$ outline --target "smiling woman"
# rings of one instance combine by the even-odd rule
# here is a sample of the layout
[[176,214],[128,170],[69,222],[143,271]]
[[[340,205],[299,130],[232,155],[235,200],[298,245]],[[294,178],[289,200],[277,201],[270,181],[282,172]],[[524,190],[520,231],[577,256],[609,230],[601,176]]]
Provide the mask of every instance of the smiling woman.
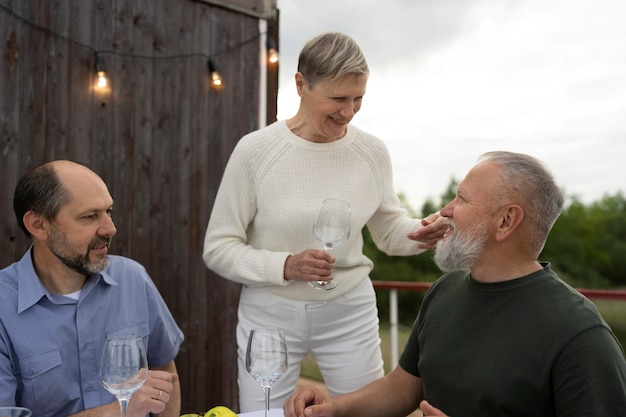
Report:
[[367,75],[350,75],[336,81],[322,80],[315,83],[310,82],[302,73],[298,72],[295,77],[297,90],[302,104],[298,113],[292,118],[287,121],[287,125],[293,133],[312,142],[319,143],[326,143],[335,141],[345,136],[347,127],[356,113],[360,110],[367,83]]
[[[380,139],[351,125],[352,117],[360,111],[368,80],[369,68],[361,49],[352,38],[342,33],[330,32],[313,37],[302,49],[295,78],[300,103],[296,115],[244,136],[237,144],[226,167],[206,231],[203,258],[207,266],[222,277],[243,284],[240,296],[237,327],[240,407],[241,412],[264,409],[263,393],[245,371],[243,355],[250,330],[270,323],[285,330],[290,366],[285,374],[272,387],[272,407],[280,406],[296,387],[302,361],[310,352],[314,357],[332,394],[352,391],[382,376],[383,365],[378,338],[378,320],[375,294],[369,276],[373,262],[364,255],[361,231],[367,226],[378,248],[391,255],[414,255],[434,246],[447,227],[439,216],[423,220],[410,218],[401,205],[393,186],[390,158],[385,145]],[[312,231],[322,201],[340,198],[350,206],[349,238],[331,253],[324,250]],[[328,282],[332,279],[336,286],[320,284],[313,288],[309,282]]]
[[295,74],[296,88],[301,101],[297,114],[287,121],[287,125],[291,131],[306,140],[317,143],[326,143],[338,140],[346,135],[348,125],[356,113],[360,110],[369,75],[368,65],[358,45],[348,36],[333,33],[320,35],[308,42],[300,53],[297,73]]

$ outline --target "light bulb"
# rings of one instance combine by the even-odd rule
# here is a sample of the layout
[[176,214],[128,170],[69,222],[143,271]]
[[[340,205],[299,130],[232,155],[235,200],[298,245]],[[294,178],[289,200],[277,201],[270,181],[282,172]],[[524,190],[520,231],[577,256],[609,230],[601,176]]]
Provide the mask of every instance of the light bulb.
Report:
[[221,86],[222,84],[222,79],[220,75],[220,74],[215,71],[211,75],[212,80],[212,84],[215,86]]
[[97,77],[96,88],[103,89],[108,86],[108,82],[106,76],[106,69],[105,65],[104,58],[96,53],[95,56],[95,66]]
[[267,58],[270,63],[274,63],[278,62],[279,58],[278,52],[276,49],[275,44],[272,38],[268,38],[267,41],[266,45],[267,49]]
[[98,79],[97,82],[97,87],[102,88],[108,87],[107,86],[108,82],[107,84],[106,73],[103,71],[98,71],[97,75]]
[[272,48],[268,50],[268,59],[270,63],[274,63],[278,62],[279,58],[278,53],[274,48]]
[[223,83],[222,77],[221,76],[216,69],[214,62],[210,59],[208,61],[208,67],[211,79],[211,85],[216,88],[222,87]]

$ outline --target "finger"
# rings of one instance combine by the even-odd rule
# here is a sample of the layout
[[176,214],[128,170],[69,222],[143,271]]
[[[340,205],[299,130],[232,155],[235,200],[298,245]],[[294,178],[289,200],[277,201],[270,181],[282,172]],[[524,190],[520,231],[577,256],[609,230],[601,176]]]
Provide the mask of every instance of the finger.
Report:
[[296,417],[298,416],[295,408],[294,402],[292,397],[283,404],[283,411],[284,417]]
[[447,416],[444,412],[437,408],[431,405],[428,401],[424,400],[420,403],[420,408],[422,411],[424,416]]
[[303,407],[298,408],[297,404],[298,400],[298,393],[293,394],[283,405],[283,409],[284,417],[299,417],[303,415]]
[[155,394],[151,396],[153,400],[158,401],[163,403],[167,403],[170,399],[170,395],[168,391],[155,388]]

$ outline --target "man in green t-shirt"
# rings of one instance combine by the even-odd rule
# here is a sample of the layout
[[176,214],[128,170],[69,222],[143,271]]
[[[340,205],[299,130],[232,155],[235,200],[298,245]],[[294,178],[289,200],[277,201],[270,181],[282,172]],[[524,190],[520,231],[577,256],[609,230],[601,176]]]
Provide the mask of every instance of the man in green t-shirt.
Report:
[[284,405],[284,417],[406,416],[420,406],[425,416],[517,416],[521,417],[554,416],[622,416],[626,409],[626,364],[623,348],[591,302],[558,278],[548,263],[537,261],[550,231],[562,209],[564,197],[549,171],[536,159],[527,155],[509,152],[490,152],[484,154],[459,185],[455,199],[441,210],[441,215],[449,219],[450,228],[436,247],[435,262],[446,273],[435,282],[425,297],[398,366],[386,376],[353,393],[331,399],[311,386],[300,388]]

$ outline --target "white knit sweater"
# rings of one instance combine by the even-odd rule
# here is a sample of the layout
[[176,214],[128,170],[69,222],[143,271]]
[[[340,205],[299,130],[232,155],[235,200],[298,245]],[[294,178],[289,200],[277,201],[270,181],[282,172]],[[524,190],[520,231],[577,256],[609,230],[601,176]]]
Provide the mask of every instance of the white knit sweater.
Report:
[[[407,239],[407,233],[421,227],[420,219],[411,219],[400,205],[393,186],[391,161],[385,144],[379,139],[351,125],[342,139],[329,143],[316,143],[305,140],[292,133],[283,120],[244,136],[233,151],[224,173],[205,235],[203,258],[209,268],[224,278],[251,286],[262,285],[274,293],[293,299],[315,301],[329,300],[346,293],[367,279],[374,265],[363,253],[362,228],[367,225],[378,248],[389,255],[411,255],[424,251],[417,248],[417,242]],[[322,248],[322,244],[313,237],[312,229],[322,201],[330,197],[342,198],[351,204],[351,233],[348,241],[333,251],[336,261],[333,274],[338,286],[332,291],[315,290],[304,282],[283,280],[284,265],[287,257],[309,248]]]

